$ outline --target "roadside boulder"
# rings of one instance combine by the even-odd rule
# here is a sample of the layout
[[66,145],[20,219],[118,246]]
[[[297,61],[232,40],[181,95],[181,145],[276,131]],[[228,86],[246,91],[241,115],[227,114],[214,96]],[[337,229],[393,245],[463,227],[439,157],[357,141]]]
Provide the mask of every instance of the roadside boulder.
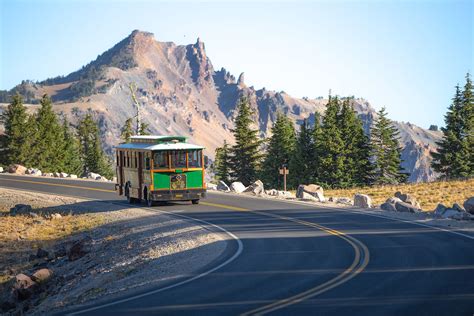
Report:
[[50,219],[53,220],[61,219],[62,217],[62,215],[58,213],[54,213],[50,215]]
[[266,195],[273,196],[277,196],[278,192],[276,189],[269,189],[271,190],[266,190],[265,193]]
[[74,242],[70,248],[67,253],[69,261],[74,261],[81,258],[82,257],[91,251],[92,247],[92,238],[88,237],[84,237],[83,239],[78,240]]
[[230,186],[230,190],[233,192],[238,193],[242,193],[247,188],[240,182],[233,182]]
[[13,287],[13,292],[15,297],[19,300],[23,300],[27,299],[32,296],[37,287],[37,283],[33,281],[30,277],[24,274],[20,274],[16,275],[15,280]]
[[229,192],[230,190],[229,186],[223,181],[221,180],[220,179],[217,185],[217,189],[218,191]]
[[360,208],[370,208],[372,207],[372,203],[371,199],[368,195],[362,194],[355,194],[354,197],[354,206]]
[[449,219],[464,220],[468,220],[472,218],[472,216],[465,210],[462,207],[455,203],[451,209],[447,207],[442,204],[438,204],[436,208],[433,213],[434,213],[435,217]]
[[353,200],[347,197],[334,197],[336,198],[332,198],[332,200],[334,203],[348,205],[353,205]]
[[324,191],[322,187],[318,185],[314,184],[305,185],[301,184],[300,184],[297,189],[296,197],[301,199],[317,201],[318,202],[325,202]]
[[39,284],[44,284],[51,280],[53,276],[53,272],[49,269],[45,268],[44,268],[37,270],[31,277],[31,279],[35,282]]
[[261,195],[265,193],[263,182],[260,180],[258,180],[256,181],[246,188],[244,189],[243,193],[255,195]]
[[95,180],[100,181],[108,181],[108,179],[106,177],[102,176],[97,176],[99,177],[95,178]]
[[53,177],[58,178],[62,177],[61,176],[59,172],[54,172],[53,175]]
[[0,167],[0,173],[3,173],[4,171],[3,167]]
[[53,173],[43,173],[42,176],[49,177],[53,177],[54,176]]
[[210,190],[216,191],[217,189],[217,185],[212,183],[207,183],[206,186],[207,184],[207,189]]
[[60,178],[67,178],[68,176],[68,174],[64,172],[60,172],[59,175]]
[[27,215],[30,213],[32,213],[32,209],[31,205],[21,204],[16,204],[15,206],[10,209],[10,215],[14,216],[19,215]]
[[14,164],[9,166],[8,171],[10,173],[22,175],[24,175],[27,169],[23,166],[18,164]]
[[90,172],[89,171],[86,175],[86,178],[95,180],[100,177],[101,177],[101,175],[96,173]]
[[278,197],[292,199],[290,198],[295,198],[295,195],[292,193],[288,191],[277,191],[277,192],[276,196]]
[[403,193],[399,191],[395,193],[395,197],[400,199],[401,201],[409,204],[418,209],[421,209],[420,204],[416,199],[415,197],[408,194],[403,194]]
[[470,198],[466,200],[463,204],[465,210],[469,213],[474,215],[474,197],[470,197]]
[[420,209],[416,207],[411,204],[401,201],[400,202],[396,202],[395,205],[396,211],[401,212],[416,213],[421,211]]
[[73,179],[77,179],[78,177],[78,176],[74,174],[70,174],[69,177],[69,178]]
[[438,217],[442,217],[443,213],[447,210],[447,207],[440,203],[439,203],[433,212],[434,216]]

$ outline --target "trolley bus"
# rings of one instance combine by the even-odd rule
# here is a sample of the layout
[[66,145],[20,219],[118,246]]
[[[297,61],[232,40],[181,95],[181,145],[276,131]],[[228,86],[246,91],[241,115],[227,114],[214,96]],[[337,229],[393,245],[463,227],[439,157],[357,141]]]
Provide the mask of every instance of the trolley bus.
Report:
[[203,147],[185,142],[187,137],[177,136],[132,136],[130,143],[123,143],[115,147],[116,153],[116,170],[117,178],[116,189],[120,195],[124,195],[130,203],[145,201],[149,206],[153,206],[155,202],[178,201],[190,201],[194,204],[198,204],[200,199],[206,196],[206,185],[204,179],[204,166]]

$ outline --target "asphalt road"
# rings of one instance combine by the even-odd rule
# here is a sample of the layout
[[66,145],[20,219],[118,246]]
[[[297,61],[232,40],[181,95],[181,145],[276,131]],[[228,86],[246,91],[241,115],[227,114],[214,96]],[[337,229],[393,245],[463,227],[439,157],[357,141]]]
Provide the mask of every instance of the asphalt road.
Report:
[[[88,308],[71,311],[75,315],[148,315],[163,314],[210,315],[221,314],[334,315],[474,315],[474,236],[463,236],[436,229],[354,212],[286,202],[215,193],[211,193],[201,204],[176,203],[153,208],[181,216],[185,216],[217,225],[239,238],[230,242],[223,256],[191,277],[186,277],[163,288],[131,295]],[[113,192],[113,184],[99,182],[0,175],[0,186],[98,199],[108,203],[126,203]]]

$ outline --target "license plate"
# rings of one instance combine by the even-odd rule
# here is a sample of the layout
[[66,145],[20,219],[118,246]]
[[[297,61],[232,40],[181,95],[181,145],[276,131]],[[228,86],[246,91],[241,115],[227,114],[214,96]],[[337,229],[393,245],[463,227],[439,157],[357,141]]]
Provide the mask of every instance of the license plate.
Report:
[[183,196],[182,194],[176,194],[175,197],[180,198],[184,197]]

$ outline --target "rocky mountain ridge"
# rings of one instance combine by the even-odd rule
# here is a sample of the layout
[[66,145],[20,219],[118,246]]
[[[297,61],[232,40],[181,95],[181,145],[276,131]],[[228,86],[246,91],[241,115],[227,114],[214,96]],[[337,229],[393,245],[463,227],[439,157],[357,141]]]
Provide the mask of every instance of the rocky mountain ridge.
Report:
[[[120,130],[127,118],[134,116],[136,111],[130,97],[129,84],[134,82],[138,88],[137,96],[142,106],[142,116],[153,134],[176,134],[190,136],[190,141],[205,145],[207,156],[213,157],[215,148],[222,145],[224,139],[231,143],[233,139],[231,131],[236,113],[236,103],[240,96],[245,95],[249,97],[254,112],[255,128],[259,128],[261,137],[268,137],[277,112],[281,112],[300,124],[305,118],[314,123],[314,112],[324,113],[326,99],[295,98],[283,92],[270,91],[247,86],[243,72],[237,79],[225,69],[215,70],[206,52],[204,43],[199,39],[194,44],[180,45],[170,42],[155,41],[154,34],[135,30],[126,38],[82,68],[64,77],[57,77],[36,83],[24,82],[16,88],[27,92],[31,100],[39,99],[45,92],[53,97],[55,111],[60,112],[74,122],[86,111],[93,111],[99,120],[103,139],[109,152],[120,140]],[[411,173],[410,181],[430,181],[436,177],[430,166],[431,159],[429,152],[436,149],[435,141],[440,138],[441,132],[426,130],[409,123],[394,122],[400,132],[403,151],[404,167]],[[376,115],[375,111],[366,100],[358,98],[352,101],[367,131]]]

